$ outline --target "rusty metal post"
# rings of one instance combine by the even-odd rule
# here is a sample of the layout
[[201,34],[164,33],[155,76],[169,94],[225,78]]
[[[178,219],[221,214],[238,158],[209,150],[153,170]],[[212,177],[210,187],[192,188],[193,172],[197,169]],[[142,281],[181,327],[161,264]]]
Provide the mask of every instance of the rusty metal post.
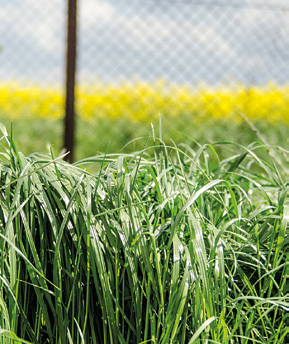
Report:
[[77,0],[68,0],[68,8],[67,31],[67,45],[66,68],[66,99],[65,112],[64,145],[65,149],[70,152],[66,157],[69,162],[73,162],[74,156],[74,148],[75,126],[75,85],[76,63],[76,50],[77,28]]

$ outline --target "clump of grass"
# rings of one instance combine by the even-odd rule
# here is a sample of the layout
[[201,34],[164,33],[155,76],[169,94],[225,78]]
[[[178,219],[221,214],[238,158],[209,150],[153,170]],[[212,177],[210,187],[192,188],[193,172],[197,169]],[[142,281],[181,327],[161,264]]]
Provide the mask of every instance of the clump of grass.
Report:
[[[256,143],[246,147],[225,143],[220,146],[233,152],[225,159],[219,159],[218,146],[204,145],[195,150],[185,146],[168,146],[152,134],[153,146],[132,154],[96,156],[71,165],[58,157],[35,154],[24,156],[17,148],[5,128],[1,127],[3,145],[0,164],[0,342],[5,343],[159,343],[228,343],[288,343],[289,299],[288,301],[289,249],[288,223],[289,215],[287,168],[288,151],[280,150],[280,155],[261,144]],[[93,174],[82,167],[94,163],[98,163],[99,171]]]

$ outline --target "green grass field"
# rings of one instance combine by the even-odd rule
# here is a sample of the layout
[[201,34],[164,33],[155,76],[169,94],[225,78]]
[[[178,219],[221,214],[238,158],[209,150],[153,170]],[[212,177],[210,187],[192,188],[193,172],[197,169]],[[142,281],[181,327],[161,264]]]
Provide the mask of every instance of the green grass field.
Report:
[[[75,161],[101,153],[114,153],[118,152],[129,153],[142,149],[148,137],[151,136],[151,125],[148,123],[131,122],[122,118],[116,119],[97,120],[88,122],[81,118],[77,118],[76,125]],[[172,121],[164,116],[162,116],[162,123],[163,139],[167,144],[171,145],[173,140],[176,144],[185,143],[196,149],[195,141],[204,144],[225,141],[232,141],[243,145],[247,145],[255,141],[259,140],[258,133],[250,128],[247,123],[243,120],[236,124],[227,121],[217,120],[213,118],[209,121],[202,123],[195,123],[191,116],[184,115],[176,121]],[[49,152],[48,146],[52,145],[56,153],[60,153],[63,143],[63,121],[59,119],[52,120],[44,118],[22,118],[11,120],[11,118],[2,116],[1,121],[6,127],[9,133],[11,133],[11,123],[13,126],[13,137],[20,151],[27,155],[36,151],[41,152]],[[288,150],[289,148],[289,127],[282,123],[270,124],[263,122],[253,124],[271,145],[279,145]],[[154,120],[153,124],[158,129],[158,121]]]
[[196,91],[182,86],[168,87],[161,81],[153,85],[144,83],[90,88],[77,92],[75,164],[63,162],[63,96],[59,90],[21,87],[17,84],[0,86],[0,181],[0,343],[75,344],[144,344],[285,344],[289,343],[289,158],[288,86],[246,87],[240,85],[234,89],[209,89],[204,87]]
[[[22,142],[20,121],[13,126],[13,139],[1,125],[0,195],[0,343],[64,343],[139,344],[144,343],[213,344],[287,344],[289,339],[289,255],[288,150],[259,143],[252,143],[248,146],[229,143],[218,144],[168,145],[162,139],[166,124],[150,133],[150,138],[141,140],[142,149],[136,153],[96,155],[93,147],[84,151],[78,146],[78,157],[86,158],[72,166],[50,151],[50,155],[36,153],[25,156],[20,150],[42,150],[46,141],[54,142],[56,151],[60,146],[61,125],[57,122],[48,122],[43,134],[44,123],[25,123],[41,142],[29,147],[33,141],[30,136]],[[78,135],[86,136],[86,142],[96,143],[103,139],[96,126],[82,132],[85,123],[80,123]],[[225,139],[235,135],[227,125],[227,132],[222,132]],[[258,135],[250,128],[250,135]],[[90,173],[96,166],[98,171]],[[143,132],[148,137],[146,127]]]
[[[192,139],[203,144],[224,141],[232,141],[245,145],[260,139],[255,131],[250,129],[240,115],[242,112],[266,138],[270,145],[279,145],[288,150],[289,146],[289,98],[289,86],[268,84],[261,87],[253,86],[247,87],[241,84],[225,85],[214,88],[203,85],[194,88],[187,85],[170,85],[160,80],[154,83],[140,82],[128,82],[117,85],[90,85],[77,89],[76,98],[76,160],[102,153],[131,152],[142,149],[147,137],[151,134],[151,124],[158,126],[159,112],[162,117],[162,130],[163,140],[170,145],[173,140],[176,144],[183,143],[189,144],[195,149]],[[42,88],[38,85],[12,83],[0,84],[0,120],[9,131],[13,120],[13,137],[20,151],[27,155],[35,151],[47,152],[47,145],[52,144],[56,153],[61,151],[62,145],[64,106],[64,95],[62,89],[52,88]],[[144,137],[127,146],[127,142]]]

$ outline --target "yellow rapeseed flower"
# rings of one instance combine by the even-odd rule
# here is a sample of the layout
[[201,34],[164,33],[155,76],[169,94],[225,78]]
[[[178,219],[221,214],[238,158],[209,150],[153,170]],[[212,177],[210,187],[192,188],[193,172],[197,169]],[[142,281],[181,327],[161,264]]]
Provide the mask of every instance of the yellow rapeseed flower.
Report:
[[[153,83],[142,81],[130,82],[128,81],[117,85],[100,84],[78,87],[76,94],[76,113],[87,121],[105,118],[115,119],[120,117],[130,121],[143,122],[154,122],[158,117],[159,112],[173,121],[190,116],[195,121],[206,121],[210,119],[218,120],[241,121],[241,112],[252,121],[265,121],[269,123],[283,122],[289,126],[289,86],[283,86],[270,83],[264,86],[253,86],[247,87],[241,84],[236,84],[231,87],[217,87],[213,88],[205,85],[195,87],[184,85],[169,84],[162,79]],[[58,88],[44,88],[34,85],[27,87],[12,82],[10,83],[0,84],[0,114],[13,118],[24,117],[30,117],[58,119],[64,117],[64,91]]]

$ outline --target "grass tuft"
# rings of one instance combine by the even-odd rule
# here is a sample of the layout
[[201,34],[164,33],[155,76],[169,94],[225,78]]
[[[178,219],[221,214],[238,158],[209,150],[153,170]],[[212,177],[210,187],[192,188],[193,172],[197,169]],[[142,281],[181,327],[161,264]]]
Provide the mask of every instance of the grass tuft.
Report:
[[[0,181],[0,343],[140,343],[211,343],[234,344],[264,343],[286,344],[289,340],[289,282],[289,238],[288,165],[288,152],[255,143],[245,147],[225,142],[218,145],[204,145],[195,150],[188,146],[167,145],[153,135],[154,145],[132,154],[100,155],[70,165],[54,155],[52,149],[50,156],[37,153],[25,156],[19,151],[4,126],[0,126],[1,134]],[[96,174],[86,170],[95,163],[100,166]]]

